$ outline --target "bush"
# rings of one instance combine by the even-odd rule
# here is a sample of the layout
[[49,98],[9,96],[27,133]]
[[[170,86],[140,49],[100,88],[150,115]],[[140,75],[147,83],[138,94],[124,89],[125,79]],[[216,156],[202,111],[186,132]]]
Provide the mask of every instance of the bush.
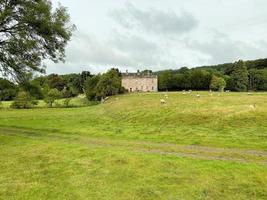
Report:
[[226,85],[226,83],[224,79],[216,76],[214,74],[211,80],[210,87],[210,89],[217,91],[224,91],[224,89]]
[[33,99],[32,98],[29,94],[30,93],[28,93],[24,91],[20,91],[17,96],[16,96],[14,101],[11,105],[11,108],[22,109],[28,109],[33,107],[33,106],[38,104],[38,101],[37,101]]
[[51,89],[48,93],[46,99],[45,97],[45,102],[47,103],[49,107],[53,107],[53,103],[58,99],[61,98],[61,93],[56,89]]

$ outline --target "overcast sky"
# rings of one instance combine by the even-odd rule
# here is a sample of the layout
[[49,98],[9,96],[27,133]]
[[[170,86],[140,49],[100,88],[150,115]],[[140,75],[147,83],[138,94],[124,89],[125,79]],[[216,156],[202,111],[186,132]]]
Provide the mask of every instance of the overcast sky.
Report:
[[118,67],[123,71],[127,70],[132,71],[147,69],[157,70],[168,69],[175,69],[185,66],[190,67],[231,62],[241,59],[254,59],[267,57],[267,0],[133,0],[52,0],[55,7],[59,2],[68,8],[72,21],[77,27],[72,39],[66,50],[66,62],[55,64],[46,61],[47,73],[58,73],[63,74],[73,72],[80,72],[85,69],[94,73],[103,72],[112,67]]

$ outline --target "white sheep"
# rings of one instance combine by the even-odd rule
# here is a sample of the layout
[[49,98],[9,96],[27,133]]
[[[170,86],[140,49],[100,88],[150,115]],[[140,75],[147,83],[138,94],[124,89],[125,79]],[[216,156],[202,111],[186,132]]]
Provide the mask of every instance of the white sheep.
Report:
[[162,104],[166,104],[166,101],[163,99],[161,99],[160,102]]
[[256,110],[256,104],[252,104],[254,105],[250,105],[249,107],[254,110],[255,108]]

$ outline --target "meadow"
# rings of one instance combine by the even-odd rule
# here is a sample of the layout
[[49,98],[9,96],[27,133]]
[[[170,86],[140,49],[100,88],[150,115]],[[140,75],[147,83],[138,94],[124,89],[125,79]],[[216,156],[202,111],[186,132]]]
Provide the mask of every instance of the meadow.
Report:
[[[267,199],[267,93],[215,93],[211,96],[208,92],[200,92],[200,98],[196,97],[197,91],[190,94],[184,94],[180,92],[170,93],[150,93],[130,94],[112,97],[102,104],[86,107],[60,108],[46,108],[42,102],[37,108],[26,110],[7,109],[11,102],[3,102],[4,108],[0,110],[0,199],[176,199]],[[78,105],[80,101],[74,98],[73,103]],[[166,104],[161,104],[159,99],[165,99]]]

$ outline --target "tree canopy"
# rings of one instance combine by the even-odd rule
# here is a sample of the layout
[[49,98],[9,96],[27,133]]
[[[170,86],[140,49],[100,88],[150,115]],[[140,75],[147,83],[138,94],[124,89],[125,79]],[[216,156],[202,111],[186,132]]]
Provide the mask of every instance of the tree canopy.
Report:
[[70,22],[70,17],[67,12],[66,8],[60,5],[53,11],[51,0],[0,0],[0,72],[5,75],[12,75],[17,78],[26,73],[33,71],[40,72],[44,72],[45,68],[42,64],[42,60],[49,59],[55,62],[64,61],[65,53],[65,47],[67,43],[71,38],[72,32],[75,28]]

